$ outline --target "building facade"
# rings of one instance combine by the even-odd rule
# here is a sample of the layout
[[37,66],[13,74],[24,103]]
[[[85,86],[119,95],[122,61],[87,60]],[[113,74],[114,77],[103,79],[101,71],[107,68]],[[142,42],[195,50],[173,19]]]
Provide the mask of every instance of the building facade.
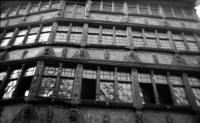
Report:
[[200,123],[200,22],[194,10],[195,0],[72,0],[16,1],[8,0],[6,1],[1,1],[1,16],[0,27],[1,31],[0,40],[0,122],[3,123]]

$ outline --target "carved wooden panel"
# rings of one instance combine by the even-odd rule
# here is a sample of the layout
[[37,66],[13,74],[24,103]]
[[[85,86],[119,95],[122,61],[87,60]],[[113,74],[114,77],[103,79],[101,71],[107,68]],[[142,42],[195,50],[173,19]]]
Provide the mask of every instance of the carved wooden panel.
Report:
[[40,47],[38,48],[33,48],[25,50],[27,51],[27,52],[24,57],[24,58],[28,58],[37,57],[38,55],[43,53],[44,49],[44,47]]
[[120,15],[116,15],[106,14],[90,13],[90,15],[89,19],[96,20],[106,21],[119,22],[125,22],[125,20],[124,16]]
[[22,59],[23,55],[25,50],[17,50],[9,52],[7,58],[5,59],[9,60],[13,60]]
[[171,64],[173,56],[172,58],[172,55],[163,54],[159,54],[157,55],[158,59],[158,62],[161,64]]
[[53,48],[54,53],[56,57],[62,57],[63,51],[64,48],[58,47],[60,48]]

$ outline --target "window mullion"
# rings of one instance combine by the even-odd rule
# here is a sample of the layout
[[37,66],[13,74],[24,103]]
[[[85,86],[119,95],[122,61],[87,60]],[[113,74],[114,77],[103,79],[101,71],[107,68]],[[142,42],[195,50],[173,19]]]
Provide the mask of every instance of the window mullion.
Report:
[[22,43],[22,45],[25,44],[26,41],[29,34],[31,28],[29,27],[31,26],[29,26],[25,35],[24,34],[24,39]]
[[100,25],[99,30],[99,37],[98,44],[102,44],[102,25]]
[[138,80],[137,69],[132,69],[131,71],[131,75],[132,89],[132,94],[133,102],[133,106],[140,109],[141,108],[143,107],[142,103],[142,99],[140,95],[140,93],[141,93],[139,84]]
[[127,38],[129,43],[129,47],[132,49],[134,49],[134,45],[132,35],[132,31],[131,27],[127,27],[127,34],[128,38]]
[[13,44],[14,42],[14,40],[17,36],[18,31],[19,33],[19,28],[16,28],[14,32],[14,33],[10,39],[10,40],[7,46],[9,46]]
[[195,110],[199,109],[198,108],[198,107],[196,103],[194,93],[193,95],[192,89],[188,81],[188,75],[185,73],[183,73],[182,76],[183,80],[183,84],[185,85],[186,94],[188,99],[188,101],[191,107]]
[[175,44],[174,45],[174,40],[173,40],[171,31],[169,31],[167,32],[169,39],[170,44],[172,48],[172,49],[176,51]]
[[169,86],[172,97],[173,104],[176,104],[176,98],[174,94],[175,94],[173,87],[172,82],[170,82],[170,74],[171,73],[167,72],[167,82]]
[[83,65],[82,64],[78,64],[76,68],[75,76],[75,80],[73,86],[72,98],[72,102],[70,103],[75,104],[81,103],[80,102],[81,94],[81,89],[83,74]]
[[55,39],[58,28],[58,23],[56,22],[54,22],[52,27],[51,36],[51,42],[55,42]]
[[96,76],[96,100],[98,100],[100,95],[100,70],[101,72],[100,66],[98,66]]
[[155,99],[156,104],[160,104],[159,96],[158,91],[156,85],[154,74],[154,71],[151,70],[151,75],[150,73],[151,79],[151,83],[152,81],[153,88]]
[[37,36],[35,40],[35,43],[38,43],[39,37],[40,37],[43,26],[44,25],[40,24],[40,28],[37,34]]
[[118,88],[118,71],[117,67],[115,67],[114,76],[114,101],[119,101],[119,97]]
[[73,27],[72,23],[70,23],[68,32],[67,37],[67,42],[70,42],[70,38],[72,29],[72,25]]
[[57,76],[55,85],[54,89],[53,94],[54,97],[58,97],[58,92],[59,86],[61,79],[62,70],[63,66],[63,63],[59,63],[59,67]]
[[116,41],[116,27],[114,25],[113,30],[113,40],[112,45],[116,45],[117,44]]
[[198,41],[198,39],[197,34],[193,34],[195,41],[196,42],[199,49],[200,51],[200,41]]

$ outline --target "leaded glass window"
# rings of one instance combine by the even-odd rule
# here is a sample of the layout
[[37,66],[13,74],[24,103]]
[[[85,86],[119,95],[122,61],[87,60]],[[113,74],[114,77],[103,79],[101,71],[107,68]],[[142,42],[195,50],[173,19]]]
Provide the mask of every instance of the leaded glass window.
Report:
[[183,13],[181,9],[181,8],[176,7],[178,8],[173,8],[174,13],[177,18],[183,18]]
[[193,86],[200,87],[200,82],[198,78],[194,77],[189,77],[188,79],[191,86]]
[[155,74],[154,77],[156,83],[161,84],[167,84],[167,80],[165,76],[163,75]]
[[78,33],[74,33],[70,35],[70,42],[75,43],[79,43],[81,40],[82,35]]
[[131,81],[130,78],[130,73],[120,72],[118,72],[118,81],[130,82]]
[[114,12],[123,12],[123,2],[115,2],[114,5]]
[[156,39],[150,38],[146,38],[147,46],[147,47],[156,48],[157,46]]
[[66,42],[67,38],[67,33],[58,33],[57,31],[55,38],[55,42]]
[[120,101],[125,102],[132,102],[132,96],[131,83],[118,83],[118,89],[119,97]]
[[56,67],[45,67],[44,74],[44,75],[53,76],[57,76],[58,70],[58,68]]
[[127,41],[127,37],[122,36],[124,37],[116,36],[115,38],[117,46],[118,45],[128,46],[129,44],[128,39]]
[[49,97],[53,95],[54,86],[56,81],[56,78],[53,78],[45,77],[43,78],[42,78],[39,91],[38,95],[44,97]]
[[0,44],[1,47],[4,47],[8,45],[10,40],[12,37],[14,33],[15,32],[10,32],[6,33]]
[[163,11],[166,17],[173,17],[172,10],[171,12],[171,7],[166,6],[162,6]]
[[143,47],[144,46],[144,42],[142,37],[138,38],[139,37],[133,37],[134,45],[136,47]]
[[99,100],[102,101],[110,100],[114,100],[114,82],[101,81],[100,84],[100,91]]
[[3,96],[3,99],[7,99],[12,98],[13,94],[13,93],[15,90],[17,84],[17,80],[11,80],[10,82],[9,80],[7,87],[5,88],[5,92]]
[[165,40],[159,39],[159,40],[161,47],[162,48],[167,49],[171,49],[171,46],[169,40]]
[[19,77],[21,73],[21,69],[16,69],[18,70],[13,70],[13,71],[10,76],[10,79],[15,79]]
[[150,74],[146,73],[138,73],[138,78],[139,82],[146,83],[151,83],[151,81]]
[[108,1],[103,1],[103,11],[113,12],[112,11],[112,2]]
[[173,87],[174,93],[174,95],[176,99],[176,103],[179,105],[188,105],[188,103],[185,92],[184,88],[180,87]]
[[28,35],[26,42],[26,44],[33,43],[34,43],[37,37],[37,35],[35,34],[31,35]]
[[101,1],[96,0],[92,2],[91,9],[92,10],[100,11]]
[[64,68],[63,67],[61,76],[64,77],[74,77],[75,69],[69,68]]
[[41,4],[40,11],[44,11],[49,9],[49,2],[44,2]]
[[114,80],[114,72],[110,71],[101,71],[100,74],[100,79],[105,80]]
[[193,88],[192,90],[196,99],[196,102],[199,107],[200,105],[200,89],[198,88]]
[[196,99],[195,99],[198,106],[200,106],[200,79],[198,78],[193,76],[189,76],[188,79],[189,83],[192,88],[192,91]]
[[8,14],[8,16],[15,16],[17,13],[17,7],[16,6],[14,7],[15,6],[11,7],[11,9]]
[[148,13],[148,9],[147,5],[140,4],[139,6],[140,14],[144,14],[147,15]]
[[0,81],[1,81],[6,77],[7,73],[5,72],[0,72]]
[[33,76],[35,73],[36,67],[33,67],[26,69],[24,76]]
[[113,37],[111,36],[102,35],[102,44],[111,45],[112,45],[113,41]]
[[47,42],[50,35],[50,34],[52,27],[53,26],[44,26],[42,29],[41,33],[39,37],[38,42]]
[[131,3],[129,4],[128,5],[128,12],[131,13],[137,14],[137,4],[135,3]]
[[88,34],[88,38],[87,43],[92,44],[98,44],[98,40],[99,36],[98,35],[94,35]]
[[174,85],[183,85],[181,77],[177,76],[170,76],[169,78],[170,82]]
[[175,45],[178,51],[179,50],[186,50],[184,43],[185,42],[179,41],[175,41]]
[[189,47],[189,50],[192,51],[199,51],[199,49],[196,43],[197,42],[187,42]]
[[27,8],[27,4],[23,4],[23,6],[22,4],[18,14],[21,15],[25,15],[26,13]]
[[52,3],[51,8],[54,9],[59,9],[60,7],[60,1],[58,0],[54,1],[52,1]]
[[23,44],[24,39],[27,32],[27,30],[23,30],[19,31],[19,32],[13,44],[14,45],[19,45]]
[[184,11],[185,17],[189,19],[194,19],[195,17],[192,9],[189,8],[185,8]]
[[151,13],[152,15],[159,16],[160,15],[159,10],[159,6],[153,5],[150,6]]
[[37,12],[39,8],[39,3],[33,3],[30,10],[30,13]]
[[84,70],[83,73],[83,78],[92,79],[96,79],[96,71],[92,70]]
[[71,98],[72,93],[73,85],[74,80],[72,79],[61,79],[60,83],[59,84],[58,96],[60,97],[64,97],[68,99],[72,99]]

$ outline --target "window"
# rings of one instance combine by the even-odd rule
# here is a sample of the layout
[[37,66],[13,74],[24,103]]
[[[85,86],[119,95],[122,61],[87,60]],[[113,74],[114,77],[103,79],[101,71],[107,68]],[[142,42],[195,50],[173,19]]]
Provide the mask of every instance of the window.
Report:
[[150,6],[151,13],[152,15],[159,16],[160,15],[159,10],[159,6],[153,5]]
[[171,49],[171,46],[169,40],[167,40],[159,39],[159,40],[161,47],[162,48],[167,49]]
[[73,68],[69,68],[63,67],[65,68],[62,68],[61,78],[59,84],[58,95],[59,97],[63,97],[69,99],[71,99],[72,95],[73,84],[74,82],[74,77],[75,69]]
[[177,8],[173,8],[174,13],[177,18],[183,18],[183,13],[181,9],[182,8],[175,7]]
[[140,4],[139,7],[140,14],[144,14],[147,15],[148,13],[148,9],[147,5],[143,4]]
[[91,10],[100,11],[101,1],[95,0],[92,2],[91,9]]
[[186,50],[184,43],[185,42],[179,41],[175,41],[175,45],[178,51],[179,50]]
[[32,3],[31,7],[29,12],[31,13],[36,12],[39,10],[39,3]]
[[53,26],[44,26],[42,29],[41,33],[39,37],[38,42],[47,42],[50,35],[50,34],[52,27]]
[[196,104],[199,106],[200,106],[200,79],[198,77],[194,76],[189,76],[188,79],[189,83],[192,88],[192,91],[195,97]]
[[173,87],[174,96],[175,96],[176,105],[188,105],[187,96],[186,98],[185,88],[183,84],[182,79],[180,76],[171,75],[169,78],[169,80],[171,83]]
[[171,12],[171,7],[163,6],[162,7],[163,11],[166,17],[173,17],[172,10]]
[[123,2],[119,2],[115,1],[114,4],[114,12],[123,12]]
[[81,99],[91,100],[95,100],[96,98],[96,72],[97,71],[93,70],[84,69],[83,72],[83,77],[81,91]]
[[97,27],[89,27],[88,30],[88,38],[87,43],[92,44],[98,44],[99,36],[99,28]]
[[67,3],[65,9],[65,17],[70,18],[74,18],[83,19],[85,10],[85,5],[81,4],[73,3]]
[[6,87],[4,91],[3,98],[4,99],[9,99],[13,97],[14,96],[14,92],[16,89],[16,88],[18,81],[18,77],[19,77],[21,73],[21,69],[16,69],[12,71],[9,79]]
[[199,51],[199,49],[196,43],[197,42],[188,42],[189,50],[192,51]]
[[154,38],[146,38],[147,46],[147,47],[156,48],[157,48],[157,46],[156,39]]
[[79,43],[81,41],[83,28],[82,26],[73,26],[72,29],[70,36],[70,42],[75,43]]
[[113,29],[111,28],[102,28],[102,44],[111,45],[113,44]]
[[185,18],[191,19],[195,19],[195,15],[194,14],[193,9],[189,8],[185,8],[184,11]]
[[22,4],[19,10],[19,13],[17,14],[21,15],[25,15],[26,13],[27,8],[27,4]]
[[8,10],[6,9],[7,10],[3,9],[5,10],[1,10],[1,18],[5,18],[7,15]]
[[118,89],[119,97],[120,101],[125,102],[132,102],[132,91],[131,86],[130,73],[122,72],[118,72],[118,78],[117,76],[118,80]]
[[52,3],[51,8],[54,9],[59,9],[60,7],[60,1],[58,0],[54,1],[52,1]]
[[133,33],[133,42],[135,47],[143,47],[144,46],[144,42],[142,34],[142,31],[140,30],[134,30]]
[[103,11],[113,12],[112,11],[112,1],[103,1]]
[[103,101],[110,101],[114,100],[114,73],[113,71],[109,71],[101,70],[100,73],[100,94],[98,100]]
[[0,72],[0,87],[1,85],[1,84],[5,78],[7,74],[7,72]]
[[38,95],[44,97],[49,97],[53,95],[54,88],[54,84],[55,85],[58,72],[58,67],[50,66],[46,66],[44,70],[43,76],[41,82]]
[[10,40],[12,37],[14,33],[15,32],[7,32],[1,42],[0,46],[3,47],[7,46],[9,44]]
[[30,29],[29,34],[27,37],[26,44],[33,43],[35,42],[37,37],[37,33],[39,32],[40,28],[41,27],[34,27]]
[[11,9],[8,14],[8,16],[15,16],[17,13],[17,7],[16,6],[14,7],[15,6],[11,7]]
[[22,45],[26,35],[27,31],[28,30],[20,30],[14,41],[13,45]]
[[47,1],[43,2],[42,3],[40,9],[40,11],[44,11],[49,9],[49,2],[45,2]]
[[67,38],[69,30],[69,26],[65,26],[59,25],[58,30],[57,30],[55,38],[55,42],[66,42],[67,40]]
[[142,98],[142,103],[145,104],[153,104],[155,103],[155,99],[154,94],[153,87],[151,83],[151,81],[150,74],[146,73],[140,73],[139,71],[138,75],[138,79],[141,93],[140,91],[140,94]]
[[129,13],[138,14],[137,9],[137,4],[135,3],[129,3],[128,6],[128,11]]
[[126,30],[124,29],[116,29],[115,32],[116,37],[115,38],[117,46],[118,45],[128,46],[129,44],[126,34]]

